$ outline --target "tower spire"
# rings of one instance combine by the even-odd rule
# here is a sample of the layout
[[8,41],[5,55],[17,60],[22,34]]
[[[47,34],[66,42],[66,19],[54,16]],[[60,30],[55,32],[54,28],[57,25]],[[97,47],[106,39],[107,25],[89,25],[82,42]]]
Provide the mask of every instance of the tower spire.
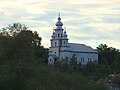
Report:
[[59,11],[58,13],[58,20],[60,21],[61,20],[60,13]]
[[58,12],[58,17],[60,17],[60,12]]

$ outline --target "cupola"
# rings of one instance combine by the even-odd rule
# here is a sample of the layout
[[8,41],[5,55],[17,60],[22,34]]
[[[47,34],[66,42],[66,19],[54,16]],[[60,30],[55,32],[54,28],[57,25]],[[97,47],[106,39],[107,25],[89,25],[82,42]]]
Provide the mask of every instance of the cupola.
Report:
[[55,33],[54,30],[51,37],[54,38],[55,38]]
[[58,15],[58,20],[55,25],[56,25],[55,31],[56,30],[65,30],[62,28],[63,24],[61,21],[60,12]]
[[62,37],[63,39],[67,39],[67,38],[68,34],[67,36],[66,31],[64,31]]

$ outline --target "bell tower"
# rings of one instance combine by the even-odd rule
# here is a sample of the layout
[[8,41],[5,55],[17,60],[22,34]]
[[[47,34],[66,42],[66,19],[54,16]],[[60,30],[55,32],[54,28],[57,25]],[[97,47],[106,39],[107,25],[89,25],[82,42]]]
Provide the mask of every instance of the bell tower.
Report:
[[61,57],[61,52],[62,48],[66,46],[67,44],[68,46],[68,40],[66,32],[63,28],[63,23],[61,21],[60,12],[58,15],[57,22],[55,24],[55,28],[53,29],[53,33],[52,33],[50,41],[51,41],[51,45],[49,51],[49,56],[52,56],[55,60],[55,58],[60,59]]
[[[52,39],[51,39],[53,41],[51,46],[55,46],[56,47],[57,46],[57,47],[62,45],[62,41],[61,40],[62,39],[63,31],[64,29],[62,27],[63,26],[63,23],[61,22],[60,14],[58,15],[58,20],[55,25],[57,26],[54,28],[54,30],[53,30]],[[53,40],[54,40],[54,41]]]

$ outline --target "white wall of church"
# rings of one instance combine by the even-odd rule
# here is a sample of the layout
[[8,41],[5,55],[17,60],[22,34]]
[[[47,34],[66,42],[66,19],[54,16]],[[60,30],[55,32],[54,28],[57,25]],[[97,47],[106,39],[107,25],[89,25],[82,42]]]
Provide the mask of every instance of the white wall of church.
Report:
[[60,48],[61,50],[62,51],[66,51],[64,50],[69,51],[70,51],[70,47],[69,46],[65,46]]
[[96,53],[77,53],[73,52],[75,53],[71,53],[71,57],[73,54],[76,54],[77,61],[79,64],[79,62],[84,65],[85,64],[87,64],[87,62],[93,61],[91,62],[96,61],[98,62],[98,54]]
[[67,57],[70,58],[71,55],[70,52],[60,52],[60,59],[63,59]]
[[61,30],[57,31],[55,33],[56,36],[55,39],[61,39],[62,37],[62,35],[63,31]]
[[54,55],[59,56],[59,48],[57,47],[54,47],[50,48],[49,52],[49,56],[51,54],[56,54]]
[[76,56],[75,56],[77,60],[78,65],[80,63],[83,65],[87,64],[87,62],[94,62],[94,61],[98,62],[98,54],[96,53],[84,53],[70,52],[61,52],[60,55],[60,59],[62,59],[68,57],[70,59],[74,53]]

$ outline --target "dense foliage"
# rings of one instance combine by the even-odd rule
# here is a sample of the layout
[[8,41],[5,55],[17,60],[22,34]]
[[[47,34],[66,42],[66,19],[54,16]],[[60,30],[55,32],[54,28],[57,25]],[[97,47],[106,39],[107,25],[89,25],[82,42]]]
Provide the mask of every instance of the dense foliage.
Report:
[[[27,80],[27,78],[29,78],[33,70],[33,66],[37,64],[38,63],[45,61],[47,57],[48,49],[47,49],[42,46],[41,45],[41,37],[36,33],[38,32],[33,32],[26,27],[26,26],[19,23],[14,23],[14,24],[2,29],[0,33],[0,90],[19,90],[22,86],[20,85],[24,82],[23,81]],[[42,54],[39,55],[40,52],[41,54],[43,51],[46,56],[46,57]],[[36,49],[37,47],[37,51]]]
[[[15,63],[15,64],[18,63],[22,62],[27,63],[31,62],[34,63],[31,60],[32,59],[34,60],[35,58],[40,59],[45,61],[47,56],[47,53],[48,49],[46,49],[42,46],[41,45],[41,37],[36,33],[38,32],[33,32],[26,27],[26,26],[19,23],[14,23],[14,24],[9,26],[9,27],[4,28],[0,31],[2,31],[0,34],[0,62],[1,64],[12,63],[12,62]],[[45,55],[41,54],[44,52]],[[17,59],[21,59],[22,60],[19,60]],[[16,62],[14,61],[17,60],[17,61]]]

